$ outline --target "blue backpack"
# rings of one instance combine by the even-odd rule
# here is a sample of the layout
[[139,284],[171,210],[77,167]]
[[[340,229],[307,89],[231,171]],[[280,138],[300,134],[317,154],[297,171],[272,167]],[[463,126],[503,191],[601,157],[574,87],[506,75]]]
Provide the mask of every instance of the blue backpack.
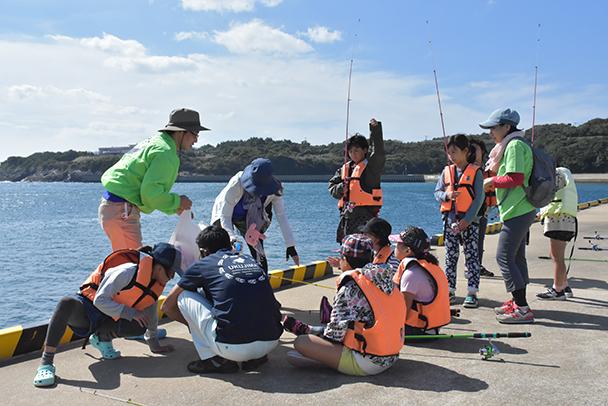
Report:
[[531,148],[533,156],[533,165],[532,170],[528,184],[528,187],[524,187],[525,194],[528,201],[536,208],[542,208],[551,202],[554,198],[557,190],[556,179],[556,165],[554,159],[547,153],[544,150],[534,147],[528,139],[517,136],[508,141],[510,142],[517,139],[523,141]]

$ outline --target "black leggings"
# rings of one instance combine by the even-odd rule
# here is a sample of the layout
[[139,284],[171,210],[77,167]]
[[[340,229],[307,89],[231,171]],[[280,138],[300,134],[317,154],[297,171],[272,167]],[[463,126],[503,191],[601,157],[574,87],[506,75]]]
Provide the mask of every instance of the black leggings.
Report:
[[[45,341],[46,346],[57,347],[68,325],[80,330],[89,330],[90,326],[90,321],[87,315],[84,304],[79,300],[72,296],[66,296],[61,299],[57,305],[55,311],[50,320]],[[118,337],[122,337],[137,336],[145,333],[146,328],[141,326],[134,320],[130,321],[123,319],[116,321],[109,317],[105,317],[103,321],[97,327],[95,332],[99,337],[101,341],[109,341],[113,338]]]

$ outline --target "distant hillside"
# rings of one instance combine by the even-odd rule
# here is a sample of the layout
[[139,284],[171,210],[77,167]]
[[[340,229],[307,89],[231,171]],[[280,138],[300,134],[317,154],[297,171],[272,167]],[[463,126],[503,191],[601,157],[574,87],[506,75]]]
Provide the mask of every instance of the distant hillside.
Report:
[[[275,173],[284,175],[333,174],[343,160],[343,144],[313,145],[306,142],[296,143],[286,140],[275,141],[269,138],[251,138],[244,141],[221,142],[217,146],[205,145],[184,155],[180,169],[183,175],[230,175],[241,169],[254,158],[263,156],[273,160]],[[559,164],[568,167],[575,173],[608,173],[608,119],[594,119],[577,127],[567,124],[552,124],[536,126],[535,143],[553,155]],[[28,157],[10,157],[0,165],[0,180],[17,181],[25,180],[38,181],[89,181],[98,179],[102,173],[119,159],[118,155],[95,155],[89,152],[70,151],[55,153],[48,152],[36,153]],[[446,161],[441,137],[429,141],[407,142],[388,140],[384,143],[387,153],[386,174],[434,174],[440,172]],[[485,140],[489,150],[493,144],[487,134],[472,136]],[[525,134],[530,137],[530,130]]]

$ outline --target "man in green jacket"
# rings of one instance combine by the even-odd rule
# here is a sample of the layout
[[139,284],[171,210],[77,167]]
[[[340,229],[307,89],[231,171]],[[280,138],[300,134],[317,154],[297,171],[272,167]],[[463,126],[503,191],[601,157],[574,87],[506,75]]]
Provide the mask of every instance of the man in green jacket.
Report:
[[113,252],[119,249],[136,249],[142,246],[142,238],[140,220],[140,211],[147,214],[159,210],[169,215],[183,212],[191,208],[192,202],[187,196],[170,193],[178,175],[180,163],[179,154],[183,151],[189,151],[197,141],[199,131],[210,130],[201,126],[198,112],[184,108],[171,111],[168,124],[159,130],[160,134],[141,142],[128,152],[102,175],[101,182],[105,189],[99,208],[99,221],[104,231],[110,240]]

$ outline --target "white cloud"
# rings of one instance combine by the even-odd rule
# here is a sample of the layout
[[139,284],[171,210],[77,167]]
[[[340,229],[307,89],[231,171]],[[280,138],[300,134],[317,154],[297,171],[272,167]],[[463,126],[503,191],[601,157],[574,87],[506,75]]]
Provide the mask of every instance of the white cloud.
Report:
[[281,30],[267,25],[261,20],[255,19],[247,23],[233,24],[229,30],[224,32],[215,31],[213,40],[217,43],[227,48],[231,53],[238,54],[244,54],[257,53],[290,55],[305,54],[314,50],[308,43]]
[[183,9],[195,11],[214,11],[221,12],[225,11],[238,13],[239,12],[246,12],[253,11],[257,2],[267,7],[275,7],[282,3],[282,0],[180,0]]
[[78,39],[66,36],[58,35],[51,35],[49,37],[59,42],[70,43],[76,43],[88,48],[100,50],[104,52],[131,57],[135,56],[140,57],[145,55],[146,49],[140,42],[133,40],[124,40],[110,34],[104,33],[102,37],[91,37]]
[[302,34],[309,38],[312,41],[318,43],[330,43],[342,40],[342,33],[339,31],[331,31],[326,27],[318,26],[308,28],[307,32]]
[[205,32],[202,32],[191,31],[187,32],[179,32],[174,35],[175,41],[196,40],[204,40],[209,38],[209,33]]

